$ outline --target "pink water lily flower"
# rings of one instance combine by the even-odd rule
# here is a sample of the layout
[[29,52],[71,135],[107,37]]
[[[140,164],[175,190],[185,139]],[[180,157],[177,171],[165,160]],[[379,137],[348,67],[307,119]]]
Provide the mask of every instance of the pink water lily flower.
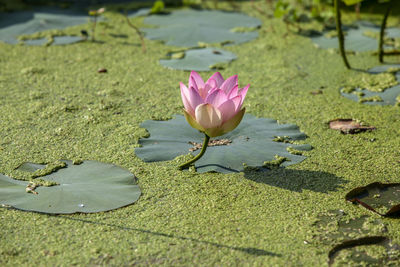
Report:
[[214,73],[205,83],[197,72],[192,71],[189,78],[188,87],[181,82],[180,84],[182,101],[184,105],[184,114],[188,122],[192,127],[201,131],[210,137],[214,137],[219,136],[231,131],[237,127],[241,121],[245,112],[245,108],[241,109],[250,84],[239,90],[238,83],[238,76],[234,75],[225,80],[219,72]]

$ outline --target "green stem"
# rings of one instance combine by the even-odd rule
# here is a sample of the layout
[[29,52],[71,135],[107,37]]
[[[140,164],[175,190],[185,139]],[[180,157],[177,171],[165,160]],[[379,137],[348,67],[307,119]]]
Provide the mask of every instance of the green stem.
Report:
[[200,153],[192,159],[185,163],[179,166],[179,170],[183,170],[184,169],[189,168],[190,165],[195,162],[202,157],[206,150],[207,149],[210,138],[207,134],[205,134],[205,138],[201,149]]
[[345,65],[348,69],[351,69],[351,67],[348,61],[345,53],[344,42],[344,37],[342,29],[341,19],[340,6],[340,1],[342,0],[335,0],[334,3],[335,12],[336,20],[336,26],[339,43],[339,47],[340,53]]
[[92,28],[92,34],[91,41],[94,42],[95,40],[95,31],[97,20],[97,15],[95,15],[94,18],[94,20]]
[[379,47],[378,53],[379,55],[379,62],[382,63],[383,63],[383,58],[384,52],[383,47],[384,43],[385,27],[386,29],[387,20],[391,10],[393,1],[390,1],[388,5],[389,5],[385,13],[381,26],[380,30]]

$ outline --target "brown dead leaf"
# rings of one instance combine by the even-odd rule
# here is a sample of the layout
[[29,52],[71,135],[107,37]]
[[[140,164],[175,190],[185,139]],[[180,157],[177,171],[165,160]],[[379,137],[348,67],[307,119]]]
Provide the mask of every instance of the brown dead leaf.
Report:
[[368,126],[362,125],[358,122],[352,119],[334,119],[336,120],[331,120],[329,123],[329,127],[332,129],[341,131],[341,133],[346,134],[355,134],[361,132],[367,131],[371,131],[377,129],[373,126]]

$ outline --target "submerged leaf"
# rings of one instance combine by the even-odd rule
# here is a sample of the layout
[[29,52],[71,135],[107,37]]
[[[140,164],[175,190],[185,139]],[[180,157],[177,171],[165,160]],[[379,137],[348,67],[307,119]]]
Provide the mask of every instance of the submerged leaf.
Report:
[[[47,181],[56,182],[58,185],[47,187],[42,186],[36,187],[34,178],[30,183],[13,179],[4,175],[0,174],[0,204],[9,206],[21,210],[55,214],[66,214],[78,212],[85,213],[89,213],[105,211],[116,209],[133,203],[138,200],[141,193],[136,181],[135,176],[127,170],[114,165],[93,161],[84,161],[78,165],[74,165],[72,161],[64,160],[67,166],[48,175],[42,176],[40,178]],[[19,170],[31,172],[43,169],[44,165],[29,163],[25,163],[19,167]]]
[[[398,244],[392,244],[392,241],[388,237],[382,236],[369,236],[350,240],[347,240],[335,246],[330,250],[328,255],[329,259],[329,266],[335,263],[339,266],[395,266],[393,261],[398,259],[396,256],[400,251]],[[347,253],[342,261],[339,261],[339,255],[346,251]],[[373,246],[373,245],[381,247],[381,251]]]
[[[265,161],[272,161],[276,159],[276,155],[287,159],[281,162],[281,166],[286,166],[303,161],[306,157],[302,155],[295,155],[288,152],[286,148],[290,146],[298,150],[310,150],[312,146],[306,145],[297,145],[292,143],[299,140],[304,140],[307,136],[300,131],[296,125],[284,124],[278,124],[276,120],[263,118],[258,118],[246,113],[242,121],[236,129],[218,138],[224,140],[225,145],[212,146],[208,148],[204,156],[195,163],[197,171],[201,172],[214,171],[225,173],[244,171],[245,166],[263,167]],[[136,155],[146,162],[150,162],[171,160],[178,156],[187,154],[194,151],[192,154],[198,154],[199,150],[193,150],[193,143],[203,143],[204,134],[203,134],[189,126],[184,117],[180,115],[176,115],[174,119],[167,121],[147,121],[141,124],[141,127],[146,128],[150,134],[150,138],[144,138],[139,140],[140,147],[135,149]],[[274,141],[277,136],[288,136],[293,142],[291,143],[279,142]]]
[[[335,266],[349,265],[352,266],[365,266],[361,263],[368,264],[388,263],[397,258],[392,256],[399,252],[399,246],[392,243],[390,239],[384,236],[388,231],[387,226],[383,220],[365,215],[358,217],[353,217],[342,210],[331,210],[317,216],[316,220],[313,222],[312,227],[306,242],[316,245],[326,245],[333,246],[328,255],[329,259],[329,265],[335,264]],[[365,245],[375,245],[379,246],[370,250],[371,246],[367,247]]]
[[368,209],[382,216],[399,217],[400,213],[400,183],[396,183],[384,184],[379,182],[375,182],[363,187],[359,187],[352,190],[346,194],[346,200],[351,202],[355,204],[359,204]]

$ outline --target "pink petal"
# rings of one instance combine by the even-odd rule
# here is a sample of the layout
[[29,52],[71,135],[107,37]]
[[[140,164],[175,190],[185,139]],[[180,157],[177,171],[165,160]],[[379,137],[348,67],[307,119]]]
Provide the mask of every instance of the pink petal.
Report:
[[235,107],[235,112],[237,112],[241,109],[243,101],[242,97],[243,96],[239,95],[235,97],[230,100],[234,103]]
[[199,92],[202,98],[205,100],[210,93],[211,92],[212,92],[215,87],[214,88],[209,85],[210,84],[205,84],[205,85],[204,89],[200,89]]
[[217,87],[216,87],[214,88],[213,88],[209,90],[207,95],[211,95],[213,93],[218,90],[221,90]]
[[228,97],[228,99],[230,99],[237,96],[238,94],[238,85],[237,85],[229,92]]
[[204,103],[204,101],[195,88],[191,87],[189,90],[189,96],[188,100],[193,110],[195,110],[197,106]]
[[220,105],[218,108],[222,116],[222,123],[226,122],[227,121],[235,115],[237,110],[236,109],[235,103],[231,100],[228,100]]
[[250,84],[247,85],[247,86],[240,90],[239,95],[241,95],[242,99],[241,105],[242,104],[244,100],[248,90],[250,86]]
[[236,115],[229,120],[225,122],[224,123],[221,128],[221,131],[217,133],[221,135],[222,135],[235,129],[240,123],[243,117],[245,112],[245,108],[243,108],[243,109],[236,113]]
[[211,88],[215,88],[218,87],[217,83],[214,79],[210,78],[211,79],[208,79],[205,85],[207,88],[207,86]]
[[219,72],[214,73],[207,81],[206,84],[210,84],[208,83],[212,81],[210,80],[214,80],[216,84],[216,86],[211,86],[214,87],[219,87],[223,84],[224,80],[222,76]]
[[227,95],[238,83],[238,77],[239,76],[235,75],[228,78],[228,79],[224,81],[220,88],[221,89],[225,91]]
[[220,111],[209,104],[202,104],[196,107],[195,114],[196,120],[202,127],[206,129],[215,128],[221,125],[222,121],[221,113]]
[[193,71],[192,70],[189,79],[189,85],[188,83],[189,88],[192,87],[196,88],[197,89],[204,88],[204,82],[200,75],[197,72]]
[[191,76],[190,75],[189,80],[188,87],[191,88],[195,88],[197,91],[198,89],[197,83],[196,83],[194,78]]
[[218,107],[219,106],[223,103],[227,101],[228,99],[224,91],[220,89],[216,89],[218,90],[214,90],[211,94],[210,93],[207,97],[205,101],[205,102],[210,104],[214,106],[214,107]]
[[188,99],[189,99],[189,91],[187,87],[182,83],[180,83],[181,93],[182,102],[183,102],[185,109],[189,114],[194,115],[194,109],[192,108],[190,103]]
[[208,84],[204,84],[206,85],[202,88],[200,88],[199,86],[198,91],[200,95],[203,99],[204,100],[205,100],[207,96],[210,89],[211,89],[209,85]]

